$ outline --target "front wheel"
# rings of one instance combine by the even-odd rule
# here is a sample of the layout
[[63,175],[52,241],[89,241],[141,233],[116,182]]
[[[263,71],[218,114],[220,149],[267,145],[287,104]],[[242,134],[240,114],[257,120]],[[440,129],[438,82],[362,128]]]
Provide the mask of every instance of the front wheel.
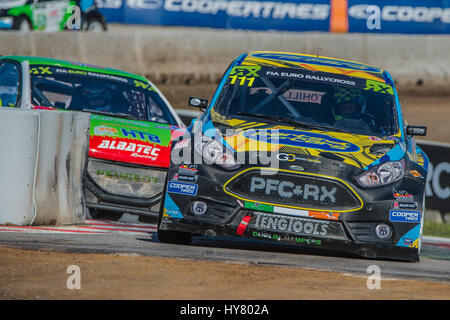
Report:
[[190,233],[186,232],[167,230],[160,230],[158,225],[158,240],[163,243],[177,244],[181,244],[186,245],[190,244],[192,240],[192,236]]

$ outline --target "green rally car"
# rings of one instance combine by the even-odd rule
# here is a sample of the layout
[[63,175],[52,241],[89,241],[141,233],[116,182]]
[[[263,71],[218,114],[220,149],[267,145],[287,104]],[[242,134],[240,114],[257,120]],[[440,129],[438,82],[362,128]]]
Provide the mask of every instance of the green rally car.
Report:
[[118,70],[48,58],[17,56],[0,57],[0,106],[27,109],[66,110],[91,113],[89,151],[89,157],[84,179],[86,204],[92,218],[100,218],[119,219],[123,212],[149,218],[158,216],[162,193],[170,160],[170,152],[173,139],[183,134],[185,126],[161,92],[146,78]]
[[0,30],[17,30],[25,32],[32,30],[41,31],[54,32],[69,29],[79,29],[91,31],[103,31],[107,29],[105,17],[99,11],[94,0],[58,0],[54,1],[48,0],[0,0]]

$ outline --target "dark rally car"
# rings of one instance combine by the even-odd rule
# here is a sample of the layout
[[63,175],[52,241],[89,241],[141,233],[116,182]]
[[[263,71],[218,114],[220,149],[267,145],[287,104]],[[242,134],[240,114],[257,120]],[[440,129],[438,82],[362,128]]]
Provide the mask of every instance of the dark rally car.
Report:
[[164,206],[161,210],[157,233],[161,242],[189,244],[193,235],[225,235],[293,243],[303,246],[326,248],[372,258],[389,258],[411,261],[419,261],[424,213],[424,199],[428,160],[427,156],[415,143],[414,135],[425,135],[426,127],[408,126],[403,116],[394,81],[386,70],[350,61],[292,53],[258,51],[240,56],[227,69],[209,105],[205,99],[191,98],[189,103],[206,109],[200,118],[192,123],[187,132],[173,147],[170,166],[165,187]]

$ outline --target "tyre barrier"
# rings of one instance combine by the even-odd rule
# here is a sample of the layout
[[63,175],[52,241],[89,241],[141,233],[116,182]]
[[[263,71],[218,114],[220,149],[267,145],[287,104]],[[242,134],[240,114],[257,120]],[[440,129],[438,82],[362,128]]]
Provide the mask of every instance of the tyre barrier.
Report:
[[56,225],[84,223],[85,216],[84,197],[82,185],[84,171],[87,161],[89,146],[89,135],[90,117],[89,113],[46,110],[27,110],[11,108],[0,108],[0,146],[3,152],[0,158],[0,204],[0,224],[23,225]]

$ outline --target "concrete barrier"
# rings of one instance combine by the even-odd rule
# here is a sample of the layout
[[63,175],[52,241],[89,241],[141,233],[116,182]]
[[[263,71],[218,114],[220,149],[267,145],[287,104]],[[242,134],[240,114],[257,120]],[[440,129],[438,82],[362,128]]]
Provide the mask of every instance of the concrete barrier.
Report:
[[232,60],[241,54],[253,50],[274,50],[316,54],[320,47],[320,55],[353,60],[385,68],[394,76],[400,90],[436,93],[450,93],[450,65],[448,55],[450,48],[450,36],[438,35],[428,35],[335,34],[314,32],[300,33],[262,32],[230,30],[216,30],[196,28],[130,27],[121,27],[113,26],[109,32],[96,34],[64,32],[58,33],[36,33],[24,34],[9,32],[0,32],[0,55],[33,55],[50,57],[117,68],[146,76],[156,83],[175,83],[216,82]]
[[89,136],[90,114],[78,112],[65,112],[37,110],[32,111],[12,108],[0,108],[0,146],[2,153],[0,160],[0,175],[1,179],[0,190],[0,224],[27,225],[54,225],[84,223],[85,214],[84,195],[82,187],[83,175],[87,160],[89,144]]

